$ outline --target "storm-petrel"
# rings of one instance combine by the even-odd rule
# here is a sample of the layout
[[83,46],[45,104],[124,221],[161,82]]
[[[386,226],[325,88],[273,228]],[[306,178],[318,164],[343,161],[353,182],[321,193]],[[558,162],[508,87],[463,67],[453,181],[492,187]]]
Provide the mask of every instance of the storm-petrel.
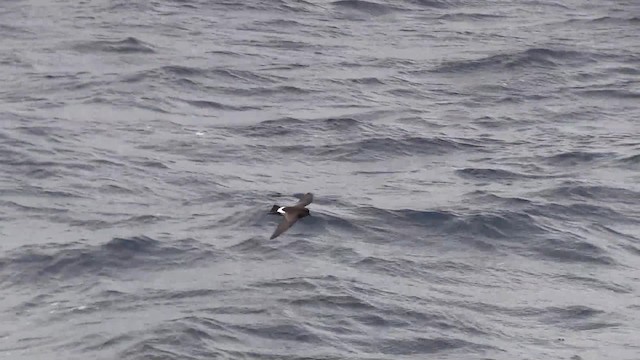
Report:
[[310,215],[309,211],[310,210],[304,207],[308,205],[313,201],[313,193],[307,193],[301,197],[299,202],[292,206],[288,207],[282,207],[278,205],[274,205],[268,214],[283,215],[283,219],[269,239],[274,239],[292,226],[297,220]]

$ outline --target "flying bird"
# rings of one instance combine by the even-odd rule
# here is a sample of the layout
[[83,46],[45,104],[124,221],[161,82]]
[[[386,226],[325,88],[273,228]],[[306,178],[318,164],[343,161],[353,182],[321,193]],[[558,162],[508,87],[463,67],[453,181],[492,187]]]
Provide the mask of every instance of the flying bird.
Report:
[[283,219],[269,239],[273,239],[280,235],[288,229],[299,219],[310,216],[309,209],[305,208],[313,201],[313,193],[306,193],[294,206],[284,207],[278,205],[274,205],[268,214],[281,215]]

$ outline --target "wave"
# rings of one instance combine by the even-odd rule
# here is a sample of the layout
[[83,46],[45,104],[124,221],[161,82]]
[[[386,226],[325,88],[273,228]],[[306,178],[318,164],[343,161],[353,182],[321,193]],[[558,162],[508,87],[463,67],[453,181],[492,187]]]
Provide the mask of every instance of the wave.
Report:
[[127,37],[127,39],[110,41],[92,41],[78,44],[72,47],[78,51],[89,53],[107,52],[125,54],[150,54],[155,53],[153,46],[134,37]]
[[525,174],[500,169],[482,168],[466,168],[454,171],[460,176],[469,179],[498,181],[505,180],[518,180],[535,179],[548,178],[552,176]]
[[638,168],[640,167],[640,154],[636,154],[638,155],[634,155],[628,156],[618,160],[619,162],[620,163],[626,165],[630,165],[631,167]]
[[238,254],[247,255],[262,259],[275,258],[280,258],[284,257],[283,251],[273,244],[265,242],[265,238],[271,233],[267,233],[264,237],[253,237],[245,240],[239,243],[225,248],[228,250]]
[[314,283],[313,279],[302,277],[294,277],[292,278],[286,278],[266,281],[262,281],[254,283],[250,286],[253,288],[284,289],[294,291],[307,291],[312,292],[317,291],[319,287]]
[[435,138],[413,137],[398,138],[384,137],[369,137],[362,140],[337,144],[316,146],[306,145],[281,146],[275,147],[280,153],[303,153],[307,155],[316,156],[326,160],[349,162],[377,161],[402,156],[427,155],[441,155],[456,151],[483,151],[483,146],[464,140],[456,140],[448,138]]
[[134,333],[136,341],[131,343],[119,354],[121,358],[185,358],[194,359],[203,357],[208,358],[217,358],[223,356],[227,353],[213,344],[229,344],[239,343],[240,339],[232,334],[240,333],[233,326],[224,322],[206,318],[201,318],[190,316],[168,321],[144,331]]
[[567,183],[564,185],[556,186],[550,189],[539,192],[536,194],[546,198],[555,199],[564,199],[580,201],[589,200],[593,200],[600,201],[606,204],[610,204],[611,202],[632,204],[636,204],[635,199],[640,199],[640,192],[627,189],[608,186],[594,186],[571,183]]
[[117,277],[136,269],[151,268],[159,269],[177,267],[191,266],[199,261],[210,260],[216,256],[216,251],[192,239],[186,239],[166,243],[144,236],[127,238],[115,238],[105,244],[94,246],[79,242],[71,242],[63,244],[50,244],[42,246],[24,246],[8,253],[8,257],[0,259],[0,283],[7,286],[17,284],[24,285],[37,284],[53,280],[63,281],[86,276],[100,276]]
[[[354,223],[378,232],[391,231],[397,236],[402,232],[404,240],[393,240],[396,245],[407,242],[413,247],[417,242],[424,243],[424,238],[439,239],[446,239],[447,244],[479,250],[485,252],[508,252],[525,256],[532,253],[541,258],[561,262],[584,262],[605,265],[613,265],[617,263],[608,251],[581,236],[560,230],[564,221],[569,221],[578,217],[599,219],[610,218],[616,221],[633,221],[615,212],[606,212],[599,207],[584,205],[541,204],[519,200],[514,203],[508,199],[497,198],[500,202],[509,201],[510,205],[496,211],[494,206],[487,206],[492,210],[476,213],[458,213],[438,211],[400,210],[386,210],[375,208],[357,209],[360,216]],[[362,266],[384,269],[397,276],[408,276],[407,269],[387,258],[379,268],[380,259],[366,258],[358,261],[357,266]],[[381,229],[375,226],[384,218],[385,226]],[[431,246],[439,244],[433,241]],[[421,268],[417,265],[414,270]]]
[[587,25],[624,25],[622,26],[630,25],[634,25],[640,22],[640,17],[634,16],[628,17],[602,16],[601,17],[591,18],[586,19],[578,18],[571,18],[566,21],[567,24],[572,24],[577,23]]
[[538,204],[526,210],[528,214],[535,216],[543,217],[551,219],[570,221],[577,218],[584,219],[590,219],[598,221],[606,220],[616,222],[632,222],[633,217],[627,215],[615,210],[609,206],[584,203],[576,203],[562,204],[554,202]]
[[630,90],[618,89],[584,89],[580,90],[576,90],[575,92],[580,95],[587,97],[601,98],[610,99],[634,99],[632,100],[640,99],[640,92],[635,92]]
[[257,137],[286,136],[303,133],[313,134],[319,131],[328,132],[348,132],[353,133],[368,131],[369,125],[353,117],[333,118],[325,118],[305,120],[297,118],[286,117],[284,118],[266,120],[254,125],[250,125],[236,130],[239,134],[246,136]]
[[525,213],[521,213],[509,211],[499,211],[495,213],[472,214],[456,218],[455,220],[443,228],[447,233],[451,233],[475,237],[480,236],[491,239],[501,239],[513,241],[541,234],[545,232],[544,227],[541,226],[535,218]]
[[303,132],[307,124],[306,122],[295,118],[282,118],[275,120],[267,120],[255,125],[248,126],[240,131],[244,136],[255,136],[260,137],[264,136],[268,137],[275,136],[286,136],[301,132],[301,127]]
[[599,316],[606,314],[604,311],[595,309],[589,306],[575,305],[574,306],[560,307],[549,307],[544,310],[543,319],[546,323],[557,325],[557,326],[574,330],[592,330],[620,325],[615,323],[606,322],[598,319]]
[[455,7],[462,5],[464,2],[464,0],[404,0],[412,4],[418,5],[421,7],[434,8],[439,9],[443,9]]
[[240,106],[225,104],[219,102],[208,100],[197,100],[185,99],[174,97],[170,99],[185,103],[193,106],[198,108],[219,110],[238,111],[254,110],[259,109],[259,107],[253,106]]
[[480,13],[453,13],[451,14],[446,14],[439,17],[438,19],[442,20],[453,21],[473,21],[477,20],[498,21],[506,17],[505,15],[501,15]]
[[382,15],[390,13],[399,10],[399,8],[385,4],[361,0],[341,0],[330,3],[338,8],[353,10],[371,15]]
[[606,265],[617,265],[615,259],[608,255],[607,251],[589,242],[574,236],[575,240],[566,234],[561,238],[549,238],[532,247],[532,250],[536,251],[537,255],[541,258],[560,262],[574,263],[572,262]]
[[612,158],[615,156],[615,153],[592,152],[576,151],[571,151],[569,152],[564,152],[554,155],[549,156],[542,159],[542,160],[551,165],[556,166],[560,166],[564,167],[569,166],[574,166],[586,164],[590,164],[596,162],[600,160]]
[[288,301],[288,303],[297,307],[306,307],[314,309],[330,309],[334,310],[361,311],[373,311],[378,309],[375,306],[353,295],[313,295]]
[[33,214],[49,214],[47,215],[55,214],[59,214],[68,213],[69,211],[68,209],[60,207],[35,206],[24,205],[14,201],[4,200],[0,200],[0,204],[6,207],[23,212]]
[[221,2],[220,5],[224,6],[224,11],[228,11],[230,6],[240,8],[252,11],[259,10],[257,11],[272,12],[275,10],[282,14],[291,13],[295,14],[311,12],[322,5],[313,2],[302,0],[291,1],[285,0],[275,0],[273,1],[249,1],[251,2],[233,1]]
[[265,86],[246,88],[225,88],[228,92],[228,93],[240,96],[261,97],[269,98],[281,96],[283,97],[302,96],[310,94],[314,92],[313,90],[289,85],[276,85],[272,86]]
[[516,208],[521,209],[526,208],[533,205],[533,201],[530,200],[523,197],[512,197],[500,196],[486,191],[482,191],[478,190],[471,193],[467,194],[470,198],[470,200],[483,205],[483,207],[489,207],[494,208],[497,206],[504,209],[509,208]]
[[561,66],[575,66],[595,62],[594,55],[584,52],[569,50],[542,48],[532,48],[523,51],[507,54],[500,54],[473,60],[463,60],[447,62],[431,70],[436,73],[455,73],[515,71],[513,70],[536,68],[545,68],[549,69]]
[[374,273],[378,273],[385,276],[391,276],[403,278],[406,277],[414,278],[421,275],[425,277],[429,276],[429,272],[424,270],[424,266],[423,265],[407,259],[380,258],[373,256],[366,256],[356,261],[353,265],[355,268]]
[[149,3],[133,3],[129,1],[123,0],[115,0],[109,3],[109,6],[106,7],[105,10],[115,12],[120,11],[124,12],[128,14],[130,13],[145,12],[154,12],[154,5]]
[[545,232],[545,228],[538,224],[535,218],[523,212],[517,212],[504,210],[473,214],[458,214],[451,212],[438,211],[400,210],[385,210],[374,208],[369,208],[364,211],[369,214],[374,213],[376,218],[384,218],[388,221],[398,221],[404,223],[404,226],[410,225],[425,228],[432,232],[451,235],[461,235],[494,239],[514,239],[520,237],[525,237]]
[[363,347],[388,355],[392,355],[396,356],[422,354],[434,354],[442,351],[466,348],[469,351],[476,351],[485,350],[491,348],[490,346],[482,345],[460,339],[436,337],[432,338],[417,337],[406,339],[385,339],[377,341],[373,344],[369,342],[362,342]]
[[[122,81],[132,83],[147,81],[157,82],[159,80],[163,80],[171,84],[182,84],[190,86],[196,86],[204,90],[208,90],[205,81],[212,81],[226,83],[235,83],[239,82],[252,85],[261,84],[274,84],[278,78],[273,75],[265,75],[252,71],[227,68],[208,68],[179,65],[167,65],[159,67],[147,69],[130,74],[123,77]],[[248,90],[240,88],[233,91],[246,91]],[[229,54],[235,56],[238,54]]]
[[234,330],[240,331],[253,336],[275,340],[279,340],[299,342],[319,343],[323,343],[323,338],[306,329],[304,326],[297,324],[264,325],[259,324],[254,325],[236,326]]
[[586,288],[591,289],[596,288],[609,291],[616,293],[623,294],[629,294],[633,293],[633,289],[628,286],[626,286],[607,281],[600,280],[594,277],[581,276],[576,274],[562,274],[555,277],[565,282],[569,285],[575,285],[576,283],[580,284]]

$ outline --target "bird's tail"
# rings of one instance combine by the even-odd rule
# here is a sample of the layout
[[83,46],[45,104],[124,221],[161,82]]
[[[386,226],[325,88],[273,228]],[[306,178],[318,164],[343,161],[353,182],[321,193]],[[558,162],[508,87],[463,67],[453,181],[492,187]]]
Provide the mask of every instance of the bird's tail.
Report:
[[278,205],[273,205],[273,206],[269,212],[269,214],[272,214],[281,215],[277,210],[281,207]]

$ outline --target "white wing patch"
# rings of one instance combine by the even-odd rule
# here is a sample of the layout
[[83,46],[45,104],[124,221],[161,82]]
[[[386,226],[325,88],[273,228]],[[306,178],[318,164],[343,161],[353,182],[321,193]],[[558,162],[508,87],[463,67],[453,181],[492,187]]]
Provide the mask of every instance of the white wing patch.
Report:
[[286,214],[284,210],[284,207],[280,207],[277,211],[279,213],[284,215]]

